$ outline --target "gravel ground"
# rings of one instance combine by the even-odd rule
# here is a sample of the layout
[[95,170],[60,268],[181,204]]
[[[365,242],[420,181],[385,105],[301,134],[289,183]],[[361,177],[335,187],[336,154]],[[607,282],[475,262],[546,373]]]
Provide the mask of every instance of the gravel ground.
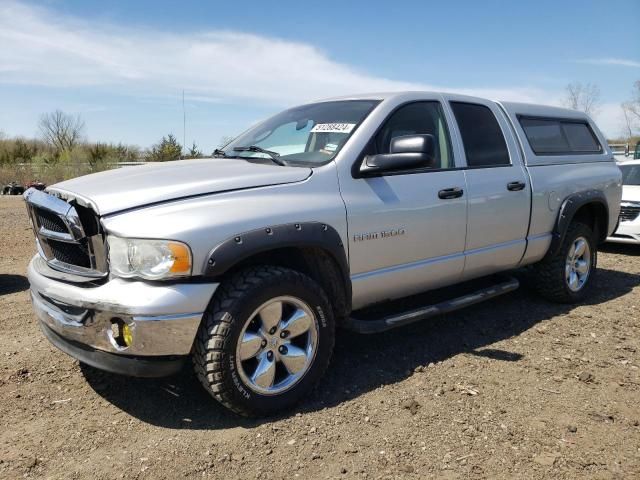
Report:
[[640,478],[640,247],[608,247],[601,254],[594,298],[586,304],[572,307],[549,304],[525,288],[479,306],[380,335],[366,337],[340,331],[333,361],[323,384],[303,405],[283,417],[250,421],[228,413],[203,391],[189,369],[172,378],[153,380],[132,379],[100,372],[80,364],[51,346],[40,333],[30,306],[25,269],[35,247],[20,197],[0,199],[0,360],[0,478],[428,478],[599,478]]

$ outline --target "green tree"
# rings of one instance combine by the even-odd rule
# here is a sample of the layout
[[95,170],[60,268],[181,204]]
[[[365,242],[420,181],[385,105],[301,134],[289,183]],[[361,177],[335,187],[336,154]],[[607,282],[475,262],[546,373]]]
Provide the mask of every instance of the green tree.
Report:
[[108,145],[99,142],[87,146],[88,159],[92,169],[106,159],[109,153],[110,149]]
[[147,160],[152,161],[167,161],[176,160],[181,157],[182,147],[177,141],[174,135],[170,134],[166,137],[162,137],[161,141],[157,144],[152,146],[151,150],[147,154]]
[[21,138],[17,138],[14,143],[13,148],[12,154],[14,162],[25,162],[30,161],[33,156],[37,153],[35,146],[29,145],[25,140]]
[[198,158],[202,158],[203,156],[203,152],[199,149],[194,141],[192,145],[188,150],[188,152],[186,158],[193,159]]

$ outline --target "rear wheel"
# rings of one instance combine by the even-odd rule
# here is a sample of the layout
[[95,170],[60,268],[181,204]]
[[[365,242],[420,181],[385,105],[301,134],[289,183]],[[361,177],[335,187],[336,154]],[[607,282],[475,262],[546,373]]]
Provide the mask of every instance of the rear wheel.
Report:
[[320,286],[307,276],[293,270],[277,267],[257,267],[242,271],[220,286],[205,316],[197,338],[193,357],[196,374],[201,382],[213,397],[234,412],[248,416],[268,415],[291,407],[309,393],[327,368],[334,345],[334,323],[332,311],[326,296]]
[[594,233],[589,226],[580,222],[572,222],[568,228],[562,244],[557,253],[552,257],[544,260],[534,267],[534,284],[538,291],[545,297],[553,301],[564,303],[574,303],[583,300],[588,294],[591,287],[596,270],[597,262],[597,251]]

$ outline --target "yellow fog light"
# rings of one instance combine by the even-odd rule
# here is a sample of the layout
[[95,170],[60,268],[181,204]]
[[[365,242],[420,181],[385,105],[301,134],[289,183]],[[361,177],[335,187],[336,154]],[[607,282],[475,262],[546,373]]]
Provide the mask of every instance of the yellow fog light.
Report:
[[126,348],[130,346],[133,342],[133,331],[131,327],[127,324],[120,318],[115,317],[111,319],[111,329],[110,336],[113,342],[117,347],[122,348]]
[[124,343],[127,347],[131,345],[133,342],[133,334],[131,329],[128,324],[124,324],[122,327],[122,338]]

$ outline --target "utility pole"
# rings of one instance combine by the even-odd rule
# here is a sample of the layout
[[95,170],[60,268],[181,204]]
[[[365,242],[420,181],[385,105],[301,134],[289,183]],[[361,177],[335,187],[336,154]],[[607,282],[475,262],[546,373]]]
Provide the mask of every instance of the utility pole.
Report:
[[183,153],[186,147],[186,120],[185,99],[185,92],[183,88],[182,92],[182,96],[183,116],[183,138],[182,151]]

